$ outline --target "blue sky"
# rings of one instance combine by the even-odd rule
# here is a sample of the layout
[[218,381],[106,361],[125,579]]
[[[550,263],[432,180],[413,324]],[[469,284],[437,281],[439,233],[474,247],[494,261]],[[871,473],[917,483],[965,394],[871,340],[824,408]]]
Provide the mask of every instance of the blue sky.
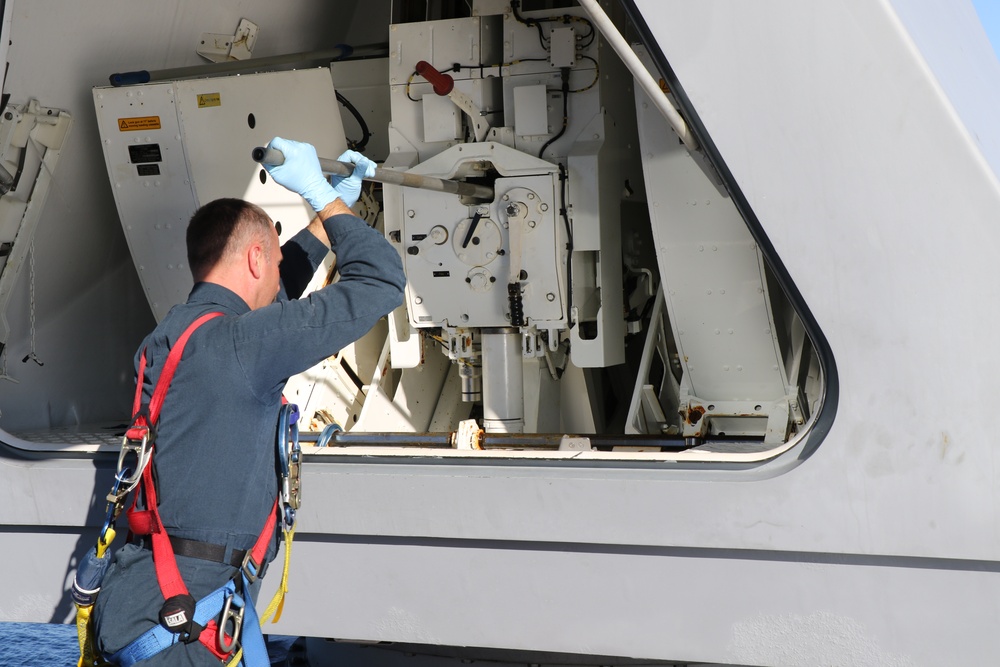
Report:
[[996,0],[973,0],[974,5],[997,54],[1000,58],[1000,3]]

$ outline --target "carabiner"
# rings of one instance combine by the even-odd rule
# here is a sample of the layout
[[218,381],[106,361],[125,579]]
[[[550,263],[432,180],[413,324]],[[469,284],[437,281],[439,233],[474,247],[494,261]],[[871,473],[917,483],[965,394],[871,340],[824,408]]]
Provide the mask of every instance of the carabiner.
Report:
[[118,491],[117,498],[122,498],[132,491],[141,479],[143,473],[151,458],[153,447],[147,430],[138,444],[126,437],[123,439],[122,446],[118,461],[116,477],[129,469],[125,465],[126,457],[131,453],[135,455],[137,459],[134,471],[130,476],[125,477],[119,481],[127,487]]
[[289,464],[291,459],[298,460],[298,454],[301,450],[299,443],[299,432],[298,425],[299,413],[298,406],[293,403],[287,403],[280,408],[277,435],[277,447],[280,471],[283,476],[287,476],[289,471]]
[[[299,508],[301,504],[301,481],[300,477],[301,455],[301,448],[299,438],[298,421],[299,413],[297,405],[290,403],[282,406],[279,416],[277,444],[278,459],[281,475],[281,498],[286,510],[284,517],[284,528],[289,529],[294,522],[294,510]],[[289,508],[293,511],[287,512]]]
[[[239,638],[244,614],[245,606],[240,606],[237,613],[232,610],[232,602],[238,595],[234,592],[227,596],[224,604],[218,624],[218,630],[216,638],[218,649],[225,654],[231,653],[237,643]],[[226,635],[226,628],[230,621],[232,621],[233,632],[227,637]]]
[[103,541],[108,529],[114,524],[120,514],[123,507],[123,499],[126,494],[120,493],[120,487],[125,480],[131,473],[130,467],[123,470],[119,470],[115,477],[115,481],[112,488],[107,497],[108,503],[105,520],[100,532],[100,540]]

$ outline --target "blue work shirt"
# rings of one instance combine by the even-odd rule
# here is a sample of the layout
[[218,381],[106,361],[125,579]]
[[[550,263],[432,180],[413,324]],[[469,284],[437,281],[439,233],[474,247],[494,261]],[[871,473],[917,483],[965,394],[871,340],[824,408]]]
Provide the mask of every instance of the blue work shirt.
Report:
[[[160,502],[158,511],[169,535],[227,546],[227,558],[233,549],[250,549],[267,522],[277,494],[276,426],[286,379],[313,366],[363,336],[381,318],[401,303],[405,280],[399,256],[385,238],[354,215],[337,215],[323,221],[337,259],[339,281],[297,299],[330,249],[304,229],[283,245],[282,290],[276,302],[253,311],[237,294],[219,284],[196,283],[186,303],[175,306],[144,341],[135,360],[145,348],[146,362],[143,395],[147,403],[171,346],[194,320],[204,313],[220,312],[224,315],[204,322],[188,341],[161,410],[154,457]],[[128,544],[117,551],[95,605],[94,616],[99,650],[110,656],[156,624],[163,601],[149,550]],[[236,567],[178,555],[178,567],[191,595],[198,601],[233,577]],[[197,642],[186,648],[177,644],[143,665],[167,664],[218,665],[219,661]],[[268,561],[277,553],[277,532],[268,554]]]

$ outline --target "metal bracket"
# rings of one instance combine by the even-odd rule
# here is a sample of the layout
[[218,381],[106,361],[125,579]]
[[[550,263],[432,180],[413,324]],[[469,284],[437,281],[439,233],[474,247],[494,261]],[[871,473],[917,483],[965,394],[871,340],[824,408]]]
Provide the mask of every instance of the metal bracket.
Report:
[[477,450],[482,449],[481,442],[483,431],[479,427],[475,419],[467,419],[459,422],[458,429],[454,436],[454,445],[456,449],[465,450]]
[[242,18],[234,35],[211,33],[201,33],[200,43],[195,52],[212,62],[221,62],[235,60],[245,60],[250,58],[259,32],[259,25]]
[[590,439],[586,437],[575,437],[564,434],[560,440],[558,451],[592,451]]
[[485,138],[490,129],[489,124],[485,117],[469,96],[462,92],[454,89],[448,96],[467,116],[470,119],[477,142],[482,142]]
[[5,241],[2,256],[7,257],[0,270],[0,341],[6,342],[11,330],[6,318],[6,311],[14,286],[27,258],[34,232],[41,215],[44,203],[52,184],[52,177],[72,122],[71,116],[65,111],[41,106],[37,100],[32,99],[23,106],[8,105],[0,119],[0,166],[17,171],[17,166],[25,151],[30,151],[29,165],[21,176],[19,185],[12,183],[13,188],[3,197],[3,203],[0,207],[0,222],[14,230],[14,239]]

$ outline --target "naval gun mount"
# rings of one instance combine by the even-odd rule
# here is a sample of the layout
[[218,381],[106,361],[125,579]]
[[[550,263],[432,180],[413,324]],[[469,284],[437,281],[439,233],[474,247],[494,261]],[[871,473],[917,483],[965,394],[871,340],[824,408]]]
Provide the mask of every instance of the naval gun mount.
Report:
[[[94,89],[101,132],[123,228],[155,317],[185,297],[191,286],[179,230],[201,202],[236,193],[259,203],[282,225],[282,241],[306,225],[313,212],[254,167],[253,172],[224,168],[246,158],[247,150],[293,127],[323,155],[338,155],[347,145],[339,116],[297,108],[295,118],[270,100],[293,98],[299,90],[322,91],[325,109],[336,105],[335,91],[367,103],[370,125],[387,127],[383,144],[374,142],[367,153],[385,173],[487,187],[490,198],[390,184],[363,190],[364,216],[384,233],[400,254],[408,282],[404,304],[365,338],[288,382],[285,395],[303,408],[303,432],[338,424],[355,435],[453,433],[472,416],[491,434],[655,435],[665,442],[739,440],[738,448],[763,440],[766,459],[804,430],[821,397],[821,376],[797,315],[777,286],[739,211],[663,119],[651,109],[613,54],[583,33],[566,85],[564,64],[553,59],[532,28],[506,15],[396,25],[393,31],[407,45],[408,59],[332,63],[329,69],[263,73],[210,80],[227,104],[212,107],[192,82],[156,83],[130,89]],[[455,90],[471,99],[472,114],[413,73],[415,62],[458,63],[449,43],[429,39],[440,26],[480,37],[479,67],[454,72]],[[306,291],[336,279],[329,260]],[[502,57],[492,52],[507,41],[518,48]],[[750,382],[758,367],[768,382]],[[137,98],[146,115],[135,119]],[[531,446],[518,441],[509,452]]]
[[581,310],[573,308],[570,288],[572,237],[565,201],[565,175],[560,166],[494,142],[456,145],[411,168],[410,173],[450,179],[488,181],[496,193],[491,201],[444,195],[431,191],[387,186],[385,190],[386,234],[399,247],[408,283],[405,300],[406,321],[390,328],[405,335],[393,337],[393,366],[413,367],[420,363],[419,347],[405,329],[422,331],[437,340],[450,360],[458,365],[463,402],[482,402],[484,431],[516,433],[524,432],[524,359],[541,359],[545,370],[557,378],[567,350],[563,337]]

